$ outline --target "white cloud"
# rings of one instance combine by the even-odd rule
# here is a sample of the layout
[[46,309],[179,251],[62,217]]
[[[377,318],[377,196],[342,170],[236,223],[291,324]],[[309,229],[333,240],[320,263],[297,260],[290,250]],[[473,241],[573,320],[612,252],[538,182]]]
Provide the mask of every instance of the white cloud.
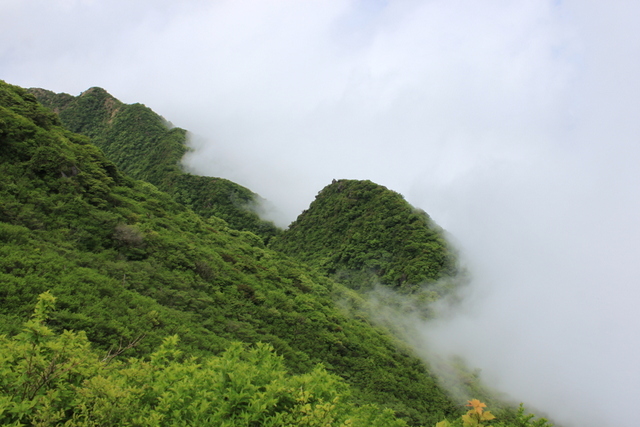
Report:
[[[200,147],[190,164],[200,172],[227,177],[250,187],[283,209],[286,220],[292,220],[332,178],[368,178],[401,192],[453,234],[473,267],[477,294],[484,295],[483,307],[434,331],[443,347],[461,351],[507,391],[577,425],[633,425],[628,398],[639,394],[640,373],[634,363],[640,355],[640,319],[633,305],[638,299],[639,181],[638,163],[640,85],[637,75],[640,41],[635,24],[638,8],[630,2],[450,1],[218,1],[41,1],[3,2],[0,6],[0,77],[14,84],[78,93],[91,86],[102,86],[125,102],[143,102],[177,125],[193,131]],[[474,342],[468,330],[483,330],[489,338]]]

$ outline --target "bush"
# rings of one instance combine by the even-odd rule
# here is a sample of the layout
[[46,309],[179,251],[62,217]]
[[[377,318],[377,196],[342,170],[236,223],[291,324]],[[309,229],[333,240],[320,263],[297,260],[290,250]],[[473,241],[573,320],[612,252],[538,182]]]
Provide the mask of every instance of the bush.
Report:
[[92,349],[84,333],[65,332],[56,335],[45,323],[56,299],[47,291],[39,296],[32,319],[25,323],[23,332],[11,338],[0,336],[0,424],[17,426],[26,425],[107,426],[111,425],[200,426],[406,426],[389,410],[381,410],[373,405],[357,407],[351,403],[348,384],[319,366],[307,374],[291,376],[286,370],[282,357],[275,355],[272,345],[259,343],[250,348],[242,343],[233,343],[222,355],[201,360],[185,357],[176,348],[178,336],[169,337],[148,360],[132,358],[125,362],[114,359],[113,354],[101,357]]

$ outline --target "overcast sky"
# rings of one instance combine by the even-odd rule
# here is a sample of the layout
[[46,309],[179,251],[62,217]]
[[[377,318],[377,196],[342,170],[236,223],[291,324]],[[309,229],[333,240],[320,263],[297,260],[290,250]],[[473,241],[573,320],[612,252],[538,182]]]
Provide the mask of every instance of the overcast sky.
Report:
[[399,192],[449,231],[475,277],[465,309],[437,326],[426,326],[420,338],[444,352],[462,353],[491,382],[514,397],[542,409],[569,426],[637,426],[634,403],[640,392],[640,256],[640,36],[637,23],[640,6],[631,1],[424,0],[222,1],[188,0],[1,0],[0,5],[0,78],[12,84],[77,94],[93,86],[102,86],[122,101],[143,103],[193,135],[189,166],[198,173],[229,178],[256,191],[280,209],[276,219],[282,226],[294,219],[333,178],[369,179]]

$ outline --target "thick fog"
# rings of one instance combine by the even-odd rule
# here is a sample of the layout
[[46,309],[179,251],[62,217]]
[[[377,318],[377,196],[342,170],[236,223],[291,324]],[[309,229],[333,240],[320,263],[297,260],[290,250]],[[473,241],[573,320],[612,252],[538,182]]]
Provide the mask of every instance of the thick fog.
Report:
[[188,167],[197,173],[229,178],[254,190],[280,210],[272,216],[282,226],[294,219],[333,178],[369,179],[402,193],[410,203],[423,209],[451,234],[474,278],[462,308],[446,315],[437,325],[420,325],[415,344],[464,356],[472,366],[480,368],[487,382],[570,426],[635,426],[633,399],[640,395],[640,258],[640,33],[636,24],[640,6],[630,2],[492,0],[482,1],[343,0],[325,1],[6,0],[0,3],[0,77],[9,83],[75,94],[99,85],[126,103],[141,102],[192,134]]

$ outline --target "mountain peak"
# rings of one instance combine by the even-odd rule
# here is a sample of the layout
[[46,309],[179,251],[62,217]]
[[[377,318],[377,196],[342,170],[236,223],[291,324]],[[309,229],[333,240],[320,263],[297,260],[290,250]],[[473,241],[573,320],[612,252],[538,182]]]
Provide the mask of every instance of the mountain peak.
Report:
[[442,231],[425,212],[413,207],[399,194],[369,180],[334,179],[331,184],[325,187],[311,204],[274,243],[273,247],[318,267],[354,289],[368,288],[377,283],[393,287],[410,290],[422,284],[433,282],[444,276],[455,274],[455,258],[445,241]]

